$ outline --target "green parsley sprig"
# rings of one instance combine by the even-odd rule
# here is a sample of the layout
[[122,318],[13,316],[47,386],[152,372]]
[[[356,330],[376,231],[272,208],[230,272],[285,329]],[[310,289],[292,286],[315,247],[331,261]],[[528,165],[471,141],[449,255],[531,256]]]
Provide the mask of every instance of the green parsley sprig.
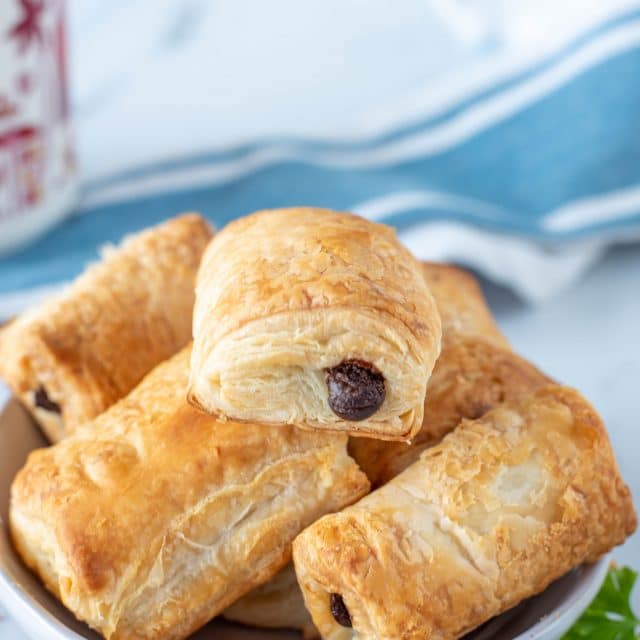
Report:
[[617,568],[611,567],[601,589],[593,601],[571,629],[564,635],[562,640],[582,640],[586,638],[601,640],[637,640],[640,636],[640,621],[631,608],[630,599],[638,574],[627,567]]

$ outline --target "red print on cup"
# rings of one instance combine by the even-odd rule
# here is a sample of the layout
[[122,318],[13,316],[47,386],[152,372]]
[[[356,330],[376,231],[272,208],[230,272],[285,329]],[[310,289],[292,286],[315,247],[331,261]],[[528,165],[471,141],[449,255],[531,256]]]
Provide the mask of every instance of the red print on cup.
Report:
[[43,37],[41,25],[42,14],[44,9],[44,0],[18,0],[22,10],[21,18],[13,27],[10,31],[10,37],[18,41],[20,49],[23,53],[29,46],[33,40],[43,43]]
[[0,253],[17,246],[41,233],[65,215],[71,209],[76,189],[76,175],[70,124],[68,100],[64,0],[1,0],[0,5]]

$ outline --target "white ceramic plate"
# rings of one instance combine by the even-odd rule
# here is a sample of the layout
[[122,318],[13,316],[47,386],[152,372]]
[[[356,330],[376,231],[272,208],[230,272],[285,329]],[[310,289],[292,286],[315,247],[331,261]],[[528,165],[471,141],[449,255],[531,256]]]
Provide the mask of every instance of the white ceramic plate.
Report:
[[[12,548],[6,527],[10,486],[15,473],[23,464],[29,451],[45,444],[37,427],[15,400],[10,400],[0,413],[0,599],[5,607],[30,637],[39,640],[99,640],[99,636],[77,620],[42,587],[37,578],[24,567]],[[604,558],[594,565],[580,567],[553,584],[543,593],[523,603],[511,611],[491,621],[472,634],[474,640],[557,640],[573,623],[599,590],[607,571],[609,560]],[[215,620],[193,636],[193,640],[297,640],[301,637],[293,632],[279,632],[250,629]]]

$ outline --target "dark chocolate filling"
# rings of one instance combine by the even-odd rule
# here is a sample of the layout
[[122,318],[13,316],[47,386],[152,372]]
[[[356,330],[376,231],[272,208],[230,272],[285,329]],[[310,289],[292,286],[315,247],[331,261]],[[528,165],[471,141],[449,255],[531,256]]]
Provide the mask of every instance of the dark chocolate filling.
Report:
[[345,420],[356,421],[364,420],[374,414],[384,402],[386,392],[385,387],[385,381],[383,376],[372,364],[358,360],[346,360],[327,371],[328,403],[334,413]]
[[336,593],[330,593],[330,608],[333,616],[337,623],[344,627],[352,627],[351,617],[341,595]]
[[34,400],[35,406],[54,413],[61,414],[61,408],[59,404],[51,400],[48,395],[44,387],[40,386],[34,393]]

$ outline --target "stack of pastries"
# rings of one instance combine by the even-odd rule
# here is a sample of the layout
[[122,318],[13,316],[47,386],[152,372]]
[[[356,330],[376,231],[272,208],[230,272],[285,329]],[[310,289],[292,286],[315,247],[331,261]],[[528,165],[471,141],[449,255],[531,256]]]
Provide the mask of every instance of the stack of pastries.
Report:
[[392,229],[349,214],[309,208],[262,211],[233,222],[216,235],[198,214],[184,215],[132,237],[109,251],[60,295],[9,323],[0,333],[0,374],[40,425],[53,446],[32,452],[11,487],[10,528],[17,553],[64,605],[108,640],[183,639],[216,616],[259,627],[300,629],[307,638],[385,640],[456,639],[539,591],[578,564],[594,561],[635,531],[636,518],[629,490],[621,478],[604,425],[590,404],[575,390],[559,385],[515,353],[497,328],[473,276],[451,266],[419,263],[398,241]]

